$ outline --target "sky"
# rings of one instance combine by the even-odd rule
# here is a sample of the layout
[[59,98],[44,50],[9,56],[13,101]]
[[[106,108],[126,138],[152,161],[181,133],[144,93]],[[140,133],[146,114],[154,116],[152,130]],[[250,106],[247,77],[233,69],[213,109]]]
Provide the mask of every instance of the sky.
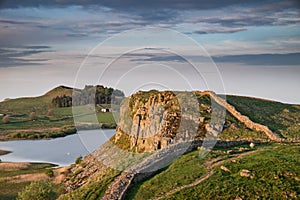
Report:
[[101,84],[122,89],[128,95],[139,90],[153,89],[200,90],[213,90],[220,93],[251,96],[284,102],[300,104],[300,4],[297,0],[278,1],[274,0],[254,0],[248,1],[228,0],[224,1],[210,0],[154,0],[150,1],[130,0],[22,0],[0,0],[0,99],[41,95],[59,85],[82,87],[86,84]]

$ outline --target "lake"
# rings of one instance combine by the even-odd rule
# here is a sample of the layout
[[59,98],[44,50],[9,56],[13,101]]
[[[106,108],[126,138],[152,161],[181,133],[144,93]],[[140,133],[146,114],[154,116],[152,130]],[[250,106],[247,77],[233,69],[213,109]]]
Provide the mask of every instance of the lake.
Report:
[[72,164],[79,155],[84,156],[92,152],[98,148],[102,144],[108,140],[116,131],[112,129],[107,130],[88,130],[80,131],[76,134],[70,135],[65,137],[47,140],[22,140],[12,141],[0,142],[0,149],[12,151],[12,153],[7,154],[0,157],[1,161],[18,162],[44,162],[56,164],[60,166],[64,166]]

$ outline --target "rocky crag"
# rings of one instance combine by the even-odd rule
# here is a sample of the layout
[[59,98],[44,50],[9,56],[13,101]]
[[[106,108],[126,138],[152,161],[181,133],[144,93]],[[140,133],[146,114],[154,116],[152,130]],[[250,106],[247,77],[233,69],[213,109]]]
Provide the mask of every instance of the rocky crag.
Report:
[[[68,192],[72,193],[73,191],[103,177],[107,171],[113,172],[114,181],[108,187],[106,191],[102,196],[102,199],[122,199],[128,189],[136,182],[151,175],[157,170],[169,164],[179,156],[186,152],[196,148],[202,146],[203,142],[212,143],[211,145],[225,146],[249,142],[244,140],[230,141],[217,141],[218,136],[223,130],[226,119],[226,112],[230,113],[241,125],[244,130],[246,128],[263,133],[269,140],[276,141],[282,141],[283,139],[279,134],[275,134],[266,126],[251,121],[248,117],[243,115],[221,97],[210,91],[187,93],[182,92],[176,93],[168,91],[161,92],[155,91],[148,92],[139,92],[131,96],[123,102],[121,106],[118,125],[115,135],[107,142],[94,152],[85,158],[82,165],[73,167],[73,176],[67,180],[65,184]],[[60,198],[68,197],[68,194]]]

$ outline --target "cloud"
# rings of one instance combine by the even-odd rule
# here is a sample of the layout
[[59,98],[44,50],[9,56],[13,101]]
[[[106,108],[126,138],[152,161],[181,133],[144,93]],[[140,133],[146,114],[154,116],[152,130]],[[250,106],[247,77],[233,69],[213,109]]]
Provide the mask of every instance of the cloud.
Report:
[[154,55],[148,54],[150,55],[145,54],[147,55],[134,55],[137,56],[144,56],[148,58],[134,58],[130,60],[133,61],[144,61],[161,62],[159,61],[166,62],[170,61],[175,62],[185,62],[185,59],[183,57],[176,55],[161,55],[163,54],[158,55]]
[[55,7],[64,6],[78,5],[85,6],[96,6],[94,5],[102,6],[110,8],[126,9],[143,8],[158,8],[158,7],[182,9],[196,9],[194,8],[203,9],[207,9],[223,7],[228,5],[237,4],[240,2],[237,0],[217,1],[215,0],[214,1],[204,0],[199,1],[195,0],[187,0],[183,1],[179,0],[173,0],[170,4],[170,0],[154,0],[150,1],[130,0],[104,0],[100,1],[96,0],[88,0],[84,1],[78,0],[54,0],[56,1],[50,0],[39,1],[33,0],[25,0],[21,1],[15,0],[5,0],[0,2],[0,6],[3,8],[33,7],[48,6],[57,6]]
[[223,27],[240,27],[238,28],[249,26],[255,26],[276,25],[285,25],[298,23],[300,22],[300,18],[298,18],[298,13],[294,12],[293,13],[285,12],[274,13],[271,15],[267,13],[248,13],[238,12],[234,14],[226,16],[226,17],[221,16],[219,17],[206,17],[194,18],[187,21],[190,23],[202,23],[211,24]]
[[[84,0],[86,1],[78,0],[46,0],[42,1],[30,0],[25,0],[21,1],[17,0],[5,0],[0,2],[0,7],[3,8],[33,7],[42,7],[40,6],[49,7],[53,7],[72,6],[76,5],[83,6],[100,6],[110,8],[126,10],[141,9],[156,9],[160,8],[177,9],[179,10],[184,9],[198,10],[215,9],[231,6],[238,5],[243,5],[245,2],[238,0],[228,0],[224,1],[214,0],[174,0],[170,2],[169,0],[154,0],[150,1],[130,0],[104,0],[100,1],[96,0]],[[299,5],[298,0],[291,0],[286,3],[280,3],[281,1],[277,0],[273,1],[267,0],[254,0],[246,2],[251,5],[263,4],[261,3],[269,4],[275,2],[279,2],[281,7],[288,5]],[[273,8],[270,5],[269,8]]]
[[222,28],[212,28],[195,31],[193,33],[199,34],[203,34],[218,33],[233,33],[242,31],[246,31],[248,29],[246,28],[226,28],[220,27]]
[[[213,61],[217,63],[237,63],[245,65],[256,66],[287,66],[300,65],[300,53],[287,53],[285,54],[256,54],[234,55],[216,56],[212,56]],[[186,59],[188,60],[191,57],[199,62],[203,61],[207,61],[208,57],[201,56],[195,55],[186,56],[186,58],[178,55],[173,55],[162,53],[136,53],[134,54],[127,54],[126,56],[131,58],[130,62],[131,61],[160,62],[187,62]]]
[[18,20],[14,20],[0,19],[0,23],[5,24],[20,25],[36,25],[38,24],[34,22],[22,21]]
[[89,35],[85,33],[67,33],[66,36],[69,37],[76,37],[74,38],[81,37],[86,37]]
[[30,49],[50,49],[51,47],[50,46],[40,45],[36,45],[32,46],[24,46],[21,48]]
[[[279,25],[295,24],[300,23],[299,13],[294,6],[296,1],[288,1],[286,2],[265,0],[261,1],[257,0],[245,3],[236,0],[222,1],[214,1],[204,0],[200,1],[192,0],[181,1],[177,0],[171,2],[168,0],[156,0],[149,2],[134,0],[101,1],[91,0],[53,0],[37,1],[29,0],[19,1],[14,0],[10,1],[1,1],[0,11],[7,14],[5,19],[0,19],[0,36],[7,39],[0,41],[1,45],[24,43],[34,43],[34,40],[47,41],[70,41],[79,38],[85,38],[108,37],[113,34],[119,33],[125,30],[149,26],[171,28],[183,32],[199,34],[222,33],[233,33],[247,30],[254,26]],[[26,12],[24,16],[30,16],[30,10],[29,6],[40,11],[44,15],[21,19],[19,14],[16,20],[12,17],[14,12],[18,13]],[[183,24],[188,24],[190,28],[187,30],[183,30],[177,27],[184,26]],[[77,16],[81,16],[77,18],[71,16],[72,13]]]
[[279,66],[296,65],[300,65],[300,53],[289,53],[285,54],[261,54],[235,55],[221,56],[217,57],[213,57],[214,62],[225,63],[238,63],[248,65],[255,65],[272,66],[276,66],[281,65]]
[[0,48],[0,67],[13,67],[17,66],[34,65],[42,65],[44,62],[50,60],[42,58],[40,59],[34,58],[28,58],[28,57],[33,55],[38,54],[49,52],[53,52],[53,50],[50,50],[51,46],[20,46],[22,47],[17,47],[11,48],[13,47],[4,48]]

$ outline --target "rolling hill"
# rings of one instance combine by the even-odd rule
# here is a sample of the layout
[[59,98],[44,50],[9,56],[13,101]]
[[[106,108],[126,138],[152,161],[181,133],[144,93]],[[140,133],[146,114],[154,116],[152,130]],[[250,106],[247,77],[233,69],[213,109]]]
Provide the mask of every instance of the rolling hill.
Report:
[[[65,86],[58,86],[41,96],[35,97],[30,97],[11,99],[1,102],[0,103],[0,140],[21,139],[37,139],[61,137],[69,134],[76,133],[76,128],[75,130],[73,115],[71,106],[63,107],[58,107],[53,104],[53,99],[57,97],[64,97],[62,96],[72,97],[73,91],[79,93],[84,90],[70,88]],[[90,111],[89,113],[77,118],[77,121],[82,122],[81,129],[89,129],[101,126],[105,128],[115,128],[115,121],[111,113],[106,113],[100,112],[100,109],[108,107],[110,105],[101,104],[96,107],[96,114],[98,121],[93,124],[88,123],[95,112],[95,106],[86,104],[88,105],[82,105],[76,106],[79,111]],[[9,120],[5,123],[4,116],[9,116]],[[33,119],[31,119],[31,115],[35,115]],[[105,89],[105,87],[99,86]]]

